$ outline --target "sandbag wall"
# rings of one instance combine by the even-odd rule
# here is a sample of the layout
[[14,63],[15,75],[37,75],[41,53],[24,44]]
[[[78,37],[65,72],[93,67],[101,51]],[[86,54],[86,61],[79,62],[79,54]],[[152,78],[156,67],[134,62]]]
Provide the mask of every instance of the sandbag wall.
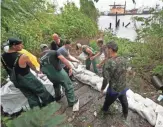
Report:
[[[135,111],[145,119],[153,126],[158,127],[163,127],[163,108],[162,106],[157,104],[153,101],[148,98],[144,98],[140,95],[136,93],[129,89],[126,94],[127,94],[128,104],[129,102],[129,108]],[[87,70],[86,70],[84,65],[78,65],[78,67],[77,67],[74,62],[72,65],[73,67],[73,71],[75,78],[76,78],[81,82],[85,84],[89,85],[95,89],[99,91],[100,91],[102,84],[103,79],[104,78],[100,77],[94,73]],[[105,93],[106,91],[107,87],[104,91]]]

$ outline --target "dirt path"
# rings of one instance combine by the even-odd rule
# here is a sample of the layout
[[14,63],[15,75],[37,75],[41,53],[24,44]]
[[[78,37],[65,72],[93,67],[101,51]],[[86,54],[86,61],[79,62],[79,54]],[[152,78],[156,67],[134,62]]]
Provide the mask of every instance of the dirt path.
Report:
[[[79,98],[80,102],[80,111],[78,112],[72,112],[72,108],[67,107],[67,102],[65,97],[64,96],[60,102],[58,102],[62,105],[61,112],[62,113],[66,113],[67,117],[67,121],[68,121],[73,124],[74,127],[152,127],[149,123],[135,112],[129,110],[129,114],[127,120],[125,121],[122,116],[122,114],[121,105],[117,101],[111,108],[111,114],[108,115],[104,117],[100,114],[100,110],[104,101],[104,96],[102,99],[98,100],[98,98],[100,95],[100,93],[89,86],[83,84],[77,81],[75,82],[73,82],[75,89],[75,93],[78,98]],[[97,116],[94,115],[95,111],[97,114]]]

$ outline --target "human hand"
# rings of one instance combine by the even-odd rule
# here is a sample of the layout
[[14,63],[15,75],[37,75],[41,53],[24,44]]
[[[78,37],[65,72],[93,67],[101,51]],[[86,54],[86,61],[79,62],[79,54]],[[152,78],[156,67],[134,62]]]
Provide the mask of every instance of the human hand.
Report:
[[100,97],[99,95],[98,100],[102,98],[104,95],[104,91],[102,89],[100,92]]
[[93,55],[91,58],[90,56],[90,60],[93,60],[94,59]]
[[39,75],[40,74],[42,74],[42,72],[38,70],[35,71],[36,73],[37,78]]
[[101,68],[101,65],[99,64],[96,65],[97,68]]
[[73,75],[72,74],[72,69],[73,68],[69,69],[69,76]]

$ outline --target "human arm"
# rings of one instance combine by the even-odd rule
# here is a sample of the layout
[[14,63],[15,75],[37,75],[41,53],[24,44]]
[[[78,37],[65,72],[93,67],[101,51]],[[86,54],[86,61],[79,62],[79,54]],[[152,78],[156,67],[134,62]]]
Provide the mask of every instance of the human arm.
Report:
[[27,65],[34,71],[37,73],[40,73],[40,71],[38,71],[34,65],[33,65],[31,61],[27,55],[23,54],[20,58],[20,62],[18,63],[20,63],[19,67],[22,63],[22,65],[26,64]]
[[100,63],[96,65],[98,68],[102,67],[105,62],[107,59],[106,57],[105,59],[100,62]]
[[93,52],[90,48],[86,48],[86,52],[89,54],[88,58],[91,58],[93,56]]
[[60,61],[66,65],[69,69],[69,75],[72,75],[72,68],[68,61],[64,56],[60,55],[58,55],[58,59],[60,59]]
[[103,74],[103,80],[101,90],[102,92],[106,87],[109,82],[110,82],[112,73],[111,68],[111,64],[108,60],[106,64],[105,62],[105,65],[103,67],[103,71],[102,76]]
[[90,58],[92,60],[101,55],[103,53],[99,52],[98,53]]
[[68,55],[67,59],[73,62],[81,63],[80,62],[80,61],[74,57],[70,55]]

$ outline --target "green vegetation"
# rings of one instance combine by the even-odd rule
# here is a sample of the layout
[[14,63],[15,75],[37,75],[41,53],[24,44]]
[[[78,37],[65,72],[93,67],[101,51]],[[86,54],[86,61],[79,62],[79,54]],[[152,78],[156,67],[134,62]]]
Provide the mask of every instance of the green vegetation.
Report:
[[66,118],[65,114],[61,115],[58,113],[57,112],[60,108],[61,107],[58,103],[54,102],[41,109],[37,107],[35,107],[35,108],[23,113],[18,117],[13,120],[8,119],[8,117],[4,117],[3,119],[4,123],[7,127],[28,127],[32,126],[39,127],[46,127],[44,126],[51,127],[64,126],[68,127],[72,127],[73,126],[66,122]]
[[37,0],[17,0],[16,2],[11,0],[5,0],[7,1],[2,1],[2,34],[1,32],[2,37],[2,41],[4,41],[9,37],[11,36],[18,37],[23,40],[26,49],[30,51],[35,51],[36,54],[39,50],[39,45],[42,43],[48,43],[50,42],[52,38],[51,37],[54,32],[56,32],[61,35],[72,39],[83,37],[92,37],[96,35],[98,30],[97,24],[78,9],[73,3],[69,3],[62,9],[62,13],[54,15],[54,10],[51,5],[48,4],[43,1]]
[[80,0],[80,11],[86,15],[94,21],[97,22],[99,14],[99,13],[95,7],[94,3],[92,2],[94,1],[88,0]]
[[139,29],[137,30],[138,34],[138,42],[144,41],[141,43],[136,47],[137,56],[133,59],[133,63],[138,70],[142,72],[148,72],[152,74],[158,75],[163,78],[163,11],[160,11],[160,12],[146,19],[140,18],[136,18],[137,21],[142,21],[144,25],[145,26],[141,29]]
[[[8,37],[16,37],[22,39],[24,44],[25,48],[26,49],[36,55],[40,53],[39,46],[42,43],[50,43],[52,39],[52,34],[56,32],[60,35],[73,40],[73,39],[85,37],[85,38],[89,38],[93,37],[97,34],[98,30],[97,23],[86,15],[72,3],[69,3],[62,9],[61,14],[54,14],[54,6],[50,5],[43,0],[15,0],[17,1],[9,0],[3,0],[1,3],[1,9],[2,13],[1,17],[2,21],[1,38],[2,42],[7,40]],[[6,77],[5,71],[2,68],[2,72],[1,81],[3,82]]]
[[96,22],[95,22],[88,17],[83,13],[73,4],[70,4],[70,3],[64,7],[61,14],[57,16],[55,20],[54,19],[54,24],[56,24],[54,28],[55,28],[56,32],[62,34],[68,38],[75,39],[75,38],[88,37],[92,37],[96,35],[98,31],[98,28]]
[[[136,52],[136,51],[135,47],[140,44],[133,42],[132,42],[127,39],[121,38],[119,38],[115,36],[108,30],[107,29],[104,33],[104,43],[106,44],[110,42],[111,41],[113,41],[117,43],[119,47],[118,54],[125,57],[130,57],[135,56]],[[89,44],[96,52],[97,50],[98,52],[99,48],[96,43],[96,40],[91,40]]]

